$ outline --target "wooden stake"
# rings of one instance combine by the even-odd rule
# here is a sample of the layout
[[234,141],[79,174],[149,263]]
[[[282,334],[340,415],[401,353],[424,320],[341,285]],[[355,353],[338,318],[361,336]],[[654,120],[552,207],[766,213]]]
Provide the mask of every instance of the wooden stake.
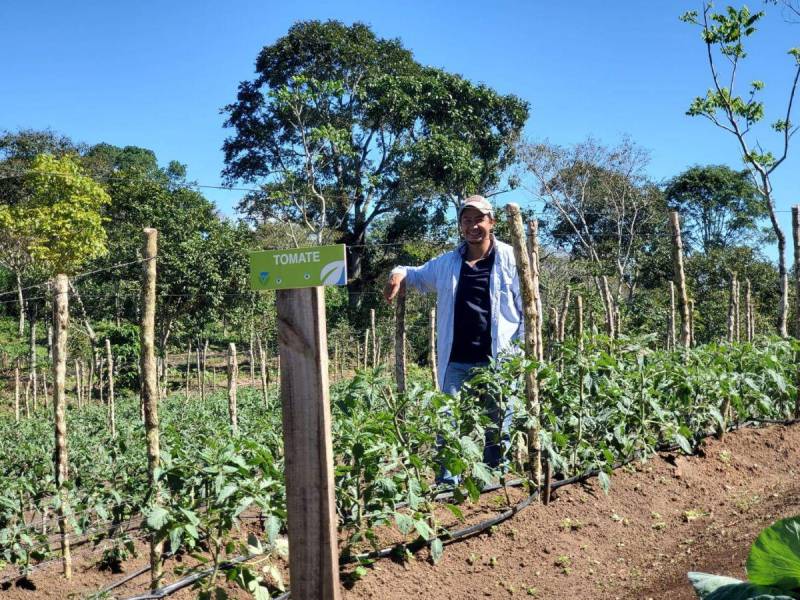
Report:
[[796,288],[796,317],[795,322],[796,336],[800,339],[800,205],[794,205],[791,210],[792,218],[792,227],[794,251],[795,284]]
[[57,508],[64,575],[67,580],[72,578],[72,564],[70,548],[68,516],[70,512],[67,485],[69,476],[68,465],[65,382],[66,378],[67,340],[69,321],[69,286],[67,276],[60,274],[55,277],[53,304],[54,341],[53,348],[53,401],[55,428],[55,477],[59,498],[59,504]]
[[571,297],[571,290],[568,286],[563,293],[561,312],[558,321],[558,341],[563,344],[565,340],[566,325]]
[[694,347],[695,343],[694,311],[695,301],[692,299],[688,300],[689,324],[689,347]]
[[82,380],[81,363],[77,358],[74,362],[75,366],[75,388],[78,407],[82,409],[83,403],[83,384]]
[[15,417],[15,423],[19,423],[20,419],[20,400],[21,396],[20,375],[20,363],[21,361],[19,357],[17,357],[15,363],[14,375],[15,381],[14,401]]
[[188,403],[190,392],[190,374],[191,362],[192,354],[191,341],[189,341],[187,351],[186,363],[185,382],[185,399]]
[[34,316],[32,316],[30,322],[30,352],[29,356],[30,376],[32,384],[32,396],[34,411],[38,408],[38,400],[37,396],[38,392],[37,377],[37,366],[36,343],[36,330],[37,322]]
[[200,341],[198,337],[198,344],[196,348],[196,368],[197,390],[200,394],[202,390],[202,385],[201,381],[202,377],[201,374],[201,354]]
[[752,296],[751,281],[746,278],[745,305],[746,303],[746,341],[751,344],[753,340],[753,325]]
[[377,367],[378,361],[378,346],[377,342],[378,340],[376,328],[376,322],[375,309],[370,309],[370,325],[372,344],[372,361],[371,365],[373,368]]
[[406,297],[405,293],[402,289],[397,298],[395,312],[395,346],[394,350],[395,358],[395,376],[397,388],[399,393],[405,393],[406,389],[406,335],[405,328],[406,306]]
[[577,314],[576,323],[576,334],[578,349],[581,353],[584,348],[584,328],[583,299],[581,295],[576,295],[576,310]]
[[429,317],[429,362],[434,389],[439,390],[437,361],[436,346],[436,309],[435,307],[430,310]]
[[207,364],[207,359],[209,343],[208,339],[206,339],[203,346],[202,355],[202,364],[201,387],[201,400],[205,403],[206,395]]
[[675,326],[676,322],[675,315],[676,315],[675,288],[674,281],[669,281],[670,293],[670,309],[668,321],[668,336],[667,349],[670,351],[674,350],[676,346],[676,330]]
[[283,413],[283,425],[291,584],[293,598],[339,600],[339,554],[338,556],[333,471],[333,458],[328,380],[328,366],[324,288],[315,288],[277,291],[278,334],[281,363],[281,394]]
[[233,436],[238,436],[238,420],[237,397],[237,389],[238,367],[236,348],[235,344],[231,342],[228,348],[227,374],[228,380],[228,405],[231,428]]
[[674,277],[677,281],[678,303],[681,316],[681,326],[680,343],[685,348],[690,348],[692,341],[690,326],[690,320],[692,316],[689,304],[683,261],[683,247],[680,228],[679,216],[677,211],[670,211],[669,216],[672,235],[672,250]]
[[736,282],[735,297],[735,340],[737,343],[741,341],[741,333],[740,322],[741,318],[740,299],[740,293],[741,283],[737,278]]
[[[364,367],[365,371],[368,367],[369,353],[370,329],[369,328],[365,330],[364,355]],[[374,339],[373,341],[373,347],[374,345]],[[374,348],[373,351],[374,353]]]
[[528,243],[530,254],[531,269],[533,290],[536,307],[536,334],[537,346],[535,356],[539,361],[543,361],[544,355],[542,328],[543,315],[540,288],[540,249],[538,235],[538,220],[534,219],[528,222]]
[[736,298],[737,276],[736,272],[731,272],[731,275],[729,291],[729,302],[728,319],[727,323],[728,327],[727,336],[727,340],[730,344],[735,341],[736,319]]
[[268,392],[268,380],[267,361],[264,347],[260,338],[258,341],[258,345],[260,364],[261,385],[265,409],[269,409]]
[[[159,420],[158,415],[158,385],[155,354],[156,265],[157,247],[157,230],[147,227],[144,231],[145,238],[142,251],[143,265],[140,335],[141,359],[141,384],[147,441],[148,479],[151,490],[153,504],[158,506],[161,500],[157,474],[160,458]],[[150,559],[151,591],[160,587],[163,574],[161,559],[163,548],[163,542],[154,533],[150,540]]]
[[114,380],[114,362],[112,354],[110,339],[106,338],[105,341],[106,358],[108,389],[108,407],[109,423],[112,437],[116,437],[116,424],[115,403]]
[[[536,358],[537,347],[536,332],[537,307],[534,293],[531,267],[527,250],[519,206],[510,202],[506,207],[510,228],[523,302],[523,314],[525,326],[525,351],[528,356]],[[531,424],[528,430],[528,452],[531,463],[531,478],[536,489],[540,489],[542,485],[542,456],[539,435],[540,425],[539,421],[540,415],[538,376],[535,369],[526,369],[525,381],[526,387],[527,408]]]

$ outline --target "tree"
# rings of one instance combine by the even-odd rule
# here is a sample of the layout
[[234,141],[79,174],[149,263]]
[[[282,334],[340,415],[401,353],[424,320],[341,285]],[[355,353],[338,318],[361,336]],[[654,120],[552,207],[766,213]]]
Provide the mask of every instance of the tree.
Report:
[[733,135],[741,152],[744,161],[756,182],[778,243],[778,267],[781,289],[778,318],[778,329],[781,336],[788,337],[788,276],[785,257],[786,237],[777,219],[771,175],[787,159],[790,139],[798,129],[791,122],[793,102],[800,76],[800,48],[791,48],[788,52],[794,63],[794,75],[788,94],[785,112],[770,126],[781,138],[777,155],[762,149],[760,142],[752,143],[753,127],[764,119],[765,108],[763,103],[755,98],[764,85],[762,81],[752,81],[745,97],[738,95],[735,88],[737,69],[746,56],[745,41],[756,32],[757,22],[764,16],[764,12],[751,13],[745,5],[740,9],[728,6],[724,13],[712,13],[712,2],[704,0],[702,20],[699,19],[697,11],[686,12],[681,18],[686,22],[700,26],[707,51],[706,55],[713,85],[704,97],[696,97],[687,111],[688,116],[704,116],[717,126]]
[[[638,259],[647,246],[647,236],[658,219],[663,217],[661,194],[643,172],[648,160],[647,153],[627,139],[615,147],[607,147],[590,139],[567,149],[550,143],[525,144],[521,153],[525,169],[532,175],[538,187],[531,192],[544,202],[544,212],[550,219],[549,234],[557,248],[568,249],[574,257],[588,260],[594,267],[593,278],[606,312],[606,323],[609,333],[613,334],[617,311],[623,291],[627,291],[627,300],[631,298],[636,287]],[[616,291],[609,283],[609,276],[616,278]]]
[[[230,184],[238,180],[261,184],[261,191],[246,195],[239,208],[258,223],[269,219],[305,225],[305,234],[318,243],[329,238],[350,245],[349,267],[356,295],[362,286],[362,265],[368,230],[378,217],[386,218],[440,203],[455,202],[472,192],[489,190],[498,184],[502,173],[514,158],[514,143],[528,115],[528,104],[513,95],[501,96],[486,86],[474,84],[457,75],[419,65],[398,40],[378,39],[366,25],[311,21],[298,23],[273,45],[262,48],[256,63],[257,78],[240,83],[237,101],[225,107],[226,125],[236,132],[223,143],[226,167],[222,174]],[[416,235],[425,224],[418,221]],[[295,234],[295,244],[304,240]]]
[[758,220],[768,215],[758,190],[747,171],[738,172],[724,165],[698,166],[691,167],[668,182],[664,193],[669,207],[679,211],[687,232],[685,242],[691,247],[700,248],[707,255],[713,248],[726,248],[752,241],[759,233]]

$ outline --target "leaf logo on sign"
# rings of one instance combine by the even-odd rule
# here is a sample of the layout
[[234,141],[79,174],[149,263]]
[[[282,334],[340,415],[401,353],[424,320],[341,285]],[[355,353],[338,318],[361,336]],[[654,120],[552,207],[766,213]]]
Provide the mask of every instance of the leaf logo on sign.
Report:
[[259,278],[261,282],[262,283],[266,283],[269,277],[269,272],[263,271],[259,273]]
[[320,273],[320,278],[323,285],[345,285],[346,268],[344,260],[337,260],[329,263],[323,266]]

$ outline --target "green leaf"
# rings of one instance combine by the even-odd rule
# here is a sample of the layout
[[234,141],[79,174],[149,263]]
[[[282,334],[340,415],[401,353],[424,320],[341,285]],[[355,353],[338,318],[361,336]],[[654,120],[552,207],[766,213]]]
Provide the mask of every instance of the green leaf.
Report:
[[781,591],[728,577],[696,572],[689,572],[688,577],[699,597],[704,600],[795,600],[793,596],[783,595]]
[[419,535],[425,540],[429,540],[435,537],[435,533],[425,520],[421,519],[414,520],[414,527]]
[[400,532],[406,535],[411,532],[414,528],[414,519],[408,515],[400,512],[395,512],[394,517],[395,521]]
[[800,516],[780,520],[761,531],[751,548],[747,561],[747,571],[749,579],[754,583],[767,586],[777,586],[785,590],[792,590],[800,587]]
[[233,484],[228,484],[220,491],[216,499],[217,503],[221,503],[225,501],[229,497],[237,491],[238,487]]
[[611,481],[609,475],[604,471],[600,471],[598,474],[598,481],[601,487],[606,494],[609,492],[611,485]]
[[438,563],[441,558],[443,554],[443,544],[440,538],[436,538],[431,542],[430,546],[431,558],[434,564]]
[[159,506],[153,506],[149,512],[146,519],[146,523],[148,527],[154,530],[159,530],[167,523],[169,516],[168,511]]
[[689,442],[685,436],[679,433],[675,433],[673,437],[673,441],[677,444],[684,453],[689,455],[692,454],[692,450],[691,446]]
[[458,506],[449,503],[445,503],[445,507],[459,520],[463,520],[464,516],[462,510]]

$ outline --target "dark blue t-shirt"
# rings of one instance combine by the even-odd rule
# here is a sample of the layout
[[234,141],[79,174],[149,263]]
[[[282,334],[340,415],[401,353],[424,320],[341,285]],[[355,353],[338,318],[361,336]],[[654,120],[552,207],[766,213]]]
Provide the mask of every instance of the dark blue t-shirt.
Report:
[[469,363],[486,363],[491,357],[491,299],[489,285],[491,271],[494,263],[495,251],[493,246],[488,254],[471,266],[463,259],[456,291],[454,307],[453,340],[450,362]]

